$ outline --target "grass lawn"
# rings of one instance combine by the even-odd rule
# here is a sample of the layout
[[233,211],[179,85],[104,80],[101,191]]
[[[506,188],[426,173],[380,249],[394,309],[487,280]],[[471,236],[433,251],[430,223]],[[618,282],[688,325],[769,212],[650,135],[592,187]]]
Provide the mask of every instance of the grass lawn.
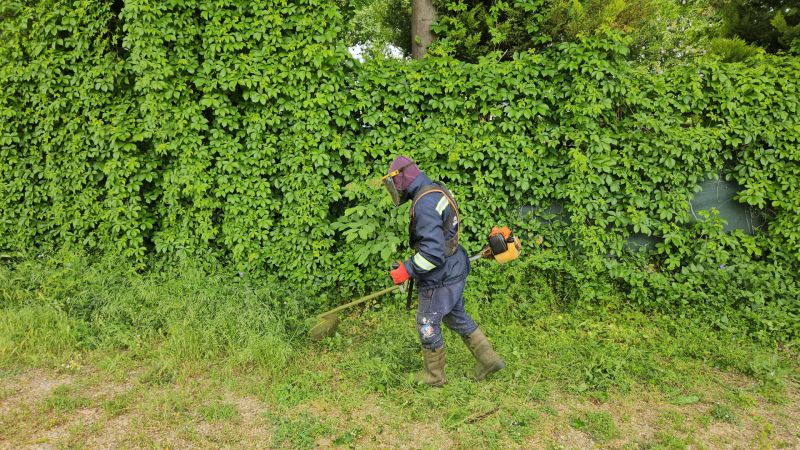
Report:
[[438,390],[413,385],[407,377],[420,363],[411,317],[395,307],[346,317],[337,336],[317,345],[298,339],[281,367],[238,366],[228,360],[179,362],[162,355],[157,346],[148,357],[133,357],[130,352],[101,350],[75,353],[56,367],[6,367],[0,376],[0,447],[15,448],[47,444],[59,447],[267,447],[500,448],[797,448],[800,443],[800,391],[797,386],[797,363],[783,352],[723,342],[714,337],[692,348],[685,344],[701,337],[682,333],[646,316],[633,313],[580,318],[553,313],[526,324],[486,325],[487,332],[507,362],[507,368],[484,383],[470,380],[471,357],[456,336],[447,333],[447,386]]
[[182,448],[186,447],[305,448],[319,447],[424,448],[800,448],[800,362],[796,350],[714,329],[701,317],[644,313],[624,305],[604,308],[558,303],[558,293],[532,283],[523,294],[488,298],[475,287],[467,289],[468,308],[506,362],[506,369],[480,383],[469,379],[473,359],[456,335],[445,331],[447,384],[439,390],[413,384],[408,376],[422,365],[412,314],[402,309],[402,296],[388,297],[344,317],[336,336],[314,344],[305,335],[312,320],[292,319],[275,311],[292,311],[292,303],[283,298],[276,304],[274,292],[191,271],[174,276],[109,275],[109,267],[86,266],[74,261],[54,267],[23,263],[13,268],[0,268],[0,448]]

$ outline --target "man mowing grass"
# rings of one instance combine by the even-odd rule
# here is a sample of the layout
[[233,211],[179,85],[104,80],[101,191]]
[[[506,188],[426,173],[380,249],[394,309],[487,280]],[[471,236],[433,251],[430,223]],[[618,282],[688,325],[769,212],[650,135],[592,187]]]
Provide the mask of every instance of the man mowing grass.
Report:
[[409,244],[415,253],[409,260],[396,262],[390,273],[395,284],[403,283],[411,278],[417,283],[419,295],[416,321],[423,354],[423,369],[415,376],[418,382],[438,387],[445,383],[445,348],[440,326],[442,322],[449,328],[459,334],[477,361],[474,372],[475,379],[480,380],[504,367],[504,363],[494,350],[484,334],[465,309],[463,296],[466,280],[470,270],[470,261],[465,251],[459,244],[460,224],[457,204],[447,188],[430,180],[410,158],[401,155],[391,163],[388,174],[383,177],[383,182],[396,207],[412,199],[409,223]]

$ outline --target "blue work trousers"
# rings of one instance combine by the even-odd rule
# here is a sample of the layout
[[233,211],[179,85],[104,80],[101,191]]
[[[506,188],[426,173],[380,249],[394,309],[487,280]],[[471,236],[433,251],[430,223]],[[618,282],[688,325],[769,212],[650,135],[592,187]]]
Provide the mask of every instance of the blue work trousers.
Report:
[[416,316],[417,329],[422,347],[431,350],[436,350],[444,345],[441,329],[442,322],[449,328],[460,335],[465,336],[470,334],[478,328],[471,316],[465,312],[463,296],[466,280],[464,280],[447,286],[431,288],[420,288],[419,293],[419,303]]

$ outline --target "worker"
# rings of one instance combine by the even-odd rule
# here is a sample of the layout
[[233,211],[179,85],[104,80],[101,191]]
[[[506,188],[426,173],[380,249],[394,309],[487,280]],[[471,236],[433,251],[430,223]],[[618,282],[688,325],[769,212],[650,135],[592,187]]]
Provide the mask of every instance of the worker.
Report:
[[459,335],[477,361],[474,370],[475,379],[480,380],[504,367],[504,362],[493,349],[483,332],[465,310],[463,294],[470,269],[469,259],[464,249],[459,245],[460,225],[458,207],[451,193],[442,185],[434,183],[409,157],[399,156],[391,164],[387,175],[383,176],[383,183],[397,207],[411,199],[409,230],[409,244],[415,253],[407,261],[398,261],[390,273],[394,284],[401,284],[412,278],[418,287],[418,306],[416,316],[416,323],[423,354],[423,368],[415,377],[418,382],[438,387],[445,383],[445,347],[440,325],[444,324]]

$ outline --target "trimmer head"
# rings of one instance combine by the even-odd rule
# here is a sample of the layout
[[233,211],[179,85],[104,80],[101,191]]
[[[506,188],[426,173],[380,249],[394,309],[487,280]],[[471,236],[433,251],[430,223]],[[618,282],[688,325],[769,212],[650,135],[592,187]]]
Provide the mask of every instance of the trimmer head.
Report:
[[310,338],[315,341],[320,341],[323,339],[334,335],[340,320],[336,312],[358,305],[393,291],[400,289],[401,285],[395,285],[373,293],[332,309],[317,316],[317,323],[313,326],[309,332]]
[[327,337],[333,336],[335,333],[341,318],[335,313],[329,313],[324,315],[319,316],[317,323],[313,326],[309,332],[310,338],[315,341],[320,341]]

